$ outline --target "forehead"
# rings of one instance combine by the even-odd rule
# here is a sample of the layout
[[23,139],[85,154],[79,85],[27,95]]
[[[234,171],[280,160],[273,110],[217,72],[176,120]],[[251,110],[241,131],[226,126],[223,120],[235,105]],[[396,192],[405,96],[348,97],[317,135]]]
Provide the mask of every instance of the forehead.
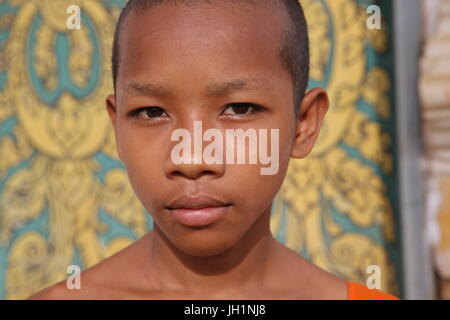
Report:
[[[178,3],[173,0],[159,5],[138,5],[132,9],[122,27],[121,34],[126,33],[129,38],[128,31],[139,36],[142,36],[141,32],[147,34],[173,33],[174,31],[182,37],[197,31],[224,29],[223,31],[238,30],[250,34],[255,38],[258,34],[268,36],[278,35],[277,31],[286,26],[289,19],[287,12],[281,1],[267,0],[256,0],[257,4],[252,0],[235,0],[221,1],[213,0],[209,3],[204,1],[195,0],[193,5],[183,4],[183,0]],[[265,30],[259,27],[267,27]]]
[[209,73],[215,73],[223,75],[246,72],[267,73],[282,72],[279,56],[280,48],[287,25],[287,14],[279,7],[272,5],[255,5],[248,3],[221,2],[216,5],[198,5],[191,7],[183,5],[163,4],[144,10],[135,9],[130,13],[122,27],[120,38],[120,65],[118,73],[118,84],[128,79],[143,79],[153,75],[164,75],[168,77],[175,73],[181,77],[201,77]]

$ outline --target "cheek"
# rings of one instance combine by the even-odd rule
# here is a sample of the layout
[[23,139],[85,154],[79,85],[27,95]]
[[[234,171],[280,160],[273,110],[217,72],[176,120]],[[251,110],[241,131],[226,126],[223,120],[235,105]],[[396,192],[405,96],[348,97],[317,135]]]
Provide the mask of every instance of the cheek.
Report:
[[[249,197],[251,195],[260,200],[262,206],[269,206],[281,187],[287,172],[289,163],[292,145],[291,140],[291,132],[288,130],[280,130],[278,146],[278,157],[271,157],[273,162],[277,161],[277,164],[272,163],[265,165],[258,165],[258,169],[256,170],[249,171],[248,176],[248,183]],[[261,175],[261,168],[265,168],[276,174]],[[244,176],[245,172],[240,174]]]
[[162,182],[163,176],[164,150],[160,143],[159,139],[150,139],[149,134],[144,135],[129,131],[124,130],[119,139],[122,152],[122,156],[128,175],[131,184],[136,194],[147,209],[147,205],[151,202],[152,194],[158,193],[158,182]]
[[283,182],[287,168],[287,161],[280,158],[279,169],[277,173],[273,175],[261,175],[261,168],[266,167],[266,165],[227,165],[225,177],[226,181],[231,181],[225,187],[230,190],[234,190],[235,200],[239,204],[237,208],[241,211],[241,214],[246,215],[251,214],[253,220],[255,218],[269,207],[273,199],[278,192]]
[[162,158],[167,148],[170,141],[166,136],[166,134],[155,129],[142,126],[128,124],[124,123],[120,129],[119,144],[122,151],[123,161],[130,168],[142,172],[162,170]]

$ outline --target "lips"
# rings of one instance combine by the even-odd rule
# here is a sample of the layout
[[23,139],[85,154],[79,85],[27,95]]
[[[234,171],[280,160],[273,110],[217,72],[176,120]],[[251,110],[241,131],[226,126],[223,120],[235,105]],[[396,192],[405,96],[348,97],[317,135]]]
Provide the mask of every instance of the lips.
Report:
[[170,203],[166,208],[173,217],[180,223],[187,226],[204,226],[209,225],[217,221],[228,212],[231,205],[231,203],[227,203],[206,195],[202,195],[194,197],[183,195]]

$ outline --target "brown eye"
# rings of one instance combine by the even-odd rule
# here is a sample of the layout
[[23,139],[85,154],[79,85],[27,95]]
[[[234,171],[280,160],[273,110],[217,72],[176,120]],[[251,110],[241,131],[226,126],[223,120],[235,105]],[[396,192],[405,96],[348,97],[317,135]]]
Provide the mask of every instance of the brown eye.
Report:
[[245,104],[236,104],[232,106],[233,111],[237,114],[244,114],[246,113],[250,110],[250,106]]
[[129,117],[143,119],[143,120],[154,119],[167,116],[165,110],[159,107],[143,107],[145,108],[140,108],[132,111],[130,112]]
[[[249,103],[234,103],[228,105],[224,112],[225,115],[229,115],[233,116],[240,115],[240,116],[253,114],[261,110],[262,108],[256,105]],[[231,109],[231,112],[226,111]]]
[[147,107],[149,108],[145,108],[145,113],[148,117],[152,118],[157,117],[161,117],[165,112],[164,110],[158,107]]

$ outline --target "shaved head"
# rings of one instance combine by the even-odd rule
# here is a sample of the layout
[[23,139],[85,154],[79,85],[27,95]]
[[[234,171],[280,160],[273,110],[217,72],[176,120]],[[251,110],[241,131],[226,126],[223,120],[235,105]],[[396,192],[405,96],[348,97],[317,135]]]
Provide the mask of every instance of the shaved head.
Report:
[[298,0],[195,0],[129,0],[126,6],[122,11],[117,23],[113,44],[112,61],[112,71],[114,86],[114,90],[116,90],[116,81],[120,63],[120,36],[122,28],[131,12],[140,12],[144,10],[148,10],[153,7],[168,4],[179,6],[194,7],[200,5],[205,5],[216,6],[222,3],[241,5],[266,6],[271,6],[286,17],[286,24],[284,37],[281,39],[279,56],[283,68],[288,71],[292,78],[294,90],[294,103],[295,109],[297,112],[307,87],[309,76],[309,44],[307,26],[303,10]]

